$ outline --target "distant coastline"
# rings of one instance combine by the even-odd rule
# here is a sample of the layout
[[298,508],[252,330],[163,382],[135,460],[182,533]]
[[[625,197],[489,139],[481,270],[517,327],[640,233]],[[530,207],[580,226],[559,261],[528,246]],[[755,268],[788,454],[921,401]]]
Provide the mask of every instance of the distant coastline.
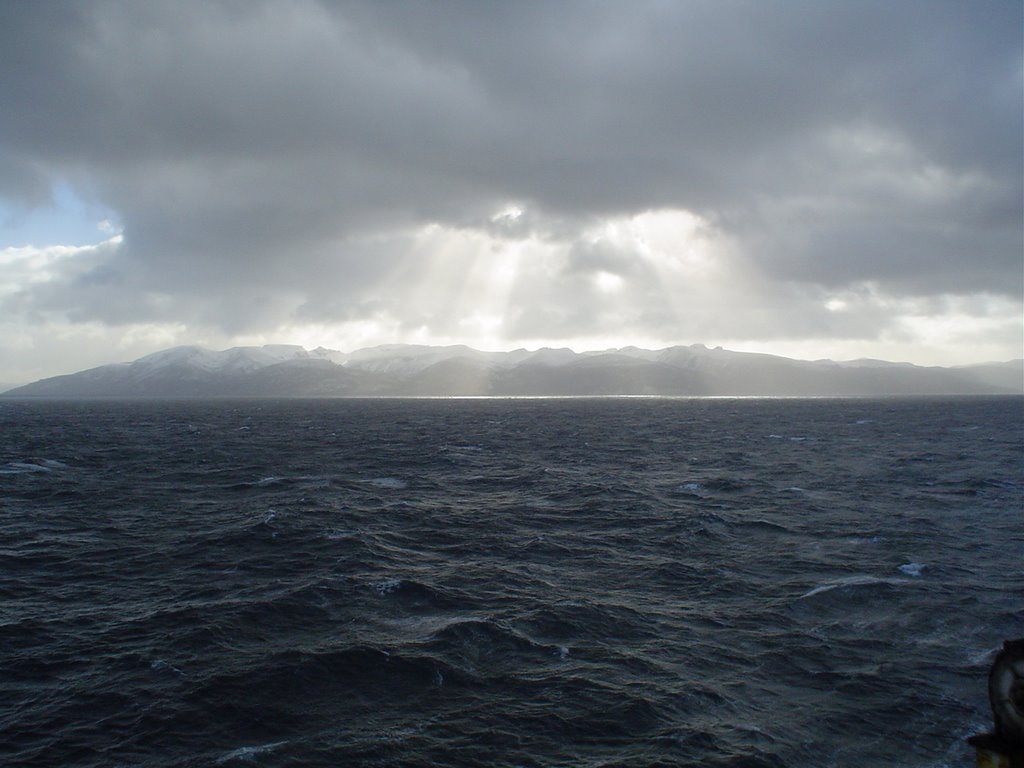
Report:
[[95,398],[324,397],[589,397],[612,396],[706,397],[870,397],[936,395],[1024,395],[1024,360],[944,368],[871,360],[838,361],[826,360],[808,361],[763,354],[739,352],[697,345],[651,350],[634,347],[577,353],[566,348],[488,352],[462,346],[385,345],[346,353],[319,347],[313,350],[291,345],[271,345],[214,351],[194,346],[176,347],[151,354],[129,363],[117,363],[41,380],[0,393],[1,398]]

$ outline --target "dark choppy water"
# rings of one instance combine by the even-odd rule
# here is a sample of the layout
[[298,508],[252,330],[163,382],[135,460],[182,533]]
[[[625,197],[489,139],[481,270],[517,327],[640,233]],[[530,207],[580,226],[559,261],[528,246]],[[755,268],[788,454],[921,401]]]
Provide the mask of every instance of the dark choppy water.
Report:
[[1024,633],[1024,404],[1017,398],[944,400],[659,400],[0,402],[0,763],[30,766],[950,766],[971,764],[963,737],[986,726],[985,674],[1001,640]]

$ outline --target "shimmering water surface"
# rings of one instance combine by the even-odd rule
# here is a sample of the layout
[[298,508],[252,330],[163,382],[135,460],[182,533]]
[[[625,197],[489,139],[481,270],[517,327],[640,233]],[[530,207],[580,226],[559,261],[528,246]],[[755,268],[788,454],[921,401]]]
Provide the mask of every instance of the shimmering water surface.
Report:
[[387,400],[155,402],[0,402],[0,763],[22,766],[960,766],[972,761],[962,738],[988,725],[984,675],[1001,640],[1024,634],[1024,401],[1006,398],[939,400]]

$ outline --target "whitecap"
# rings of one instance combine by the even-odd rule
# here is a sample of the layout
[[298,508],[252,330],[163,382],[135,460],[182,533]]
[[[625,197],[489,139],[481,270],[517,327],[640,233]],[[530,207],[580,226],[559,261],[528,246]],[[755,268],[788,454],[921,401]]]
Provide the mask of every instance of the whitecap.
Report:
[[382,596],[390,594],[396,591],[400,588],[402,583],[400,579],[388,579],[383,581],[375,583],[373,586]]
[[0,470],[1,474],[13,474],[36,473],[40,472],[47,473],[53,471],[49,467],[34,463],[26,462],[10,462],[5,465],[3,470]]
[[378,478],[374,478],[368,481],[373,486],[395,490],[405,489],[407,487],[407,483],[402,479],[394,477],[382,477]]
[[700,483],[696,482],[689,482],[677,486],[675,490],[678,492],[699,492],[704,490],[704,486]]
[[803,599],[834,590],[850,587],[867,586],[881,584],[888,584],[899,583],[890,579],[870,576],[866,575],[858,575],[843,578],[838,580],[820,585],[801,595],[798,599]]
[[899,571],[909,576],[915,577],[919,577],[926,566],[924,563],[913,562],[909,562],[897,567]]
[[256,756],[262,753],[271,751],[287,743],[286,741],[281,741],[260,745],[241,747],[227,753],[217,760],[217,765],[236,760],[243,761],[253,761]]
[[844,540],[846,544],[853,545],[876,544],[884,540],[881,536],[874,536],[870,537],[860,536],[851,536]]
[[357,535],[356,531],[348,529],[336,529],[334,530],[329,530],[325,535],[326,538],[333,541],[338,540],[343,540],[353,538]]
[[160,671],[164,670],[169,671],[179,676],[183,676],[184,672],[180,669],[172,665],[161,659],[156,659],[150,663],[150,668],[155,671]]

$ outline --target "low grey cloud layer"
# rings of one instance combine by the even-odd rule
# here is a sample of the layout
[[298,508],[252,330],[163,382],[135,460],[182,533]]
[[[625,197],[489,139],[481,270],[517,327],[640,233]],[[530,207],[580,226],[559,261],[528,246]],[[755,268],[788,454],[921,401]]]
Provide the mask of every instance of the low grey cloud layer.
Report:
[[[1016,2],[845,2],[527,3],[97,2],[6,3],[0,25],[0,199],[18,211],[44,204],[60,183],[115,212],[124,232],[122,242],[61,261],[42,277],[0,292],[0,312],[9,323],[174,324],[231,338],[310,323],[326,326],[385,318],[398,332],[427,329],[426,338],[467,338],[468,314],[491,314],[494,342],[621,335],[672,341],[897,337],[896,316],[925,316],[930,302],[956,303],[956,315],[987,319],[986,331],[1019,346],[1022,290],[1022,6]],[[674,212],[691,226],[673,236],[660,212]],[[657,255],[643,245],[657,229]],[[701,266],[685,254],[701,245]]]

